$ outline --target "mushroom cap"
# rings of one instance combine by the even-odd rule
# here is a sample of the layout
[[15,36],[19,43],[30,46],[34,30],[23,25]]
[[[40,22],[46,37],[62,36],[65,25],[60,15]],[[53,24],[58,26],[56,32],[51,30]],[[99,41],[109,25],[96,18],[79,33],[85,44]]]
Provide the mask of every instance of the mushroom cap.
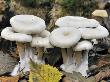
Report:
[[101,26],[99,26],[96,28],[79,28],[80,32],[81,32],[82,38],[87,39],[100,39],[108,36],[109,34],[108,30],[104,27],[100,25]]
[[79,28],[82,27],[80,28],[85,27],[97,27],[99,24],[99,22],[94,19],[88,19],[83,17],[75,16],[64,16],[66,17],[62,17],[57,20],[55,24],[56,25],[60,27],[70,27]]
[[20,33],[15,33],[12,29],[11,27],[6,27],[6,28],[2,30],[1,35],[1,37],[7,40],[20,42],[26,43],[24,42],[31,42],[32,40],[32,36]]
[[80,42],[75,46],[74,50],[76,51],[89,50],[93,48],[93,46],[91,42],[86,40]]
[[46,27],[45,22],[44,20],[36,16],[32,15],[17,15],[15,16],[10,19],[10,23],[12,26],[13,30],[20,33],[29,34],[36,34],[42,32],[44,30],[45,30]]
[[48,48],[52,48],[54,47],[50,44],[49,39],[48,37],[44,38],[40,37],[33,37],[31,45],[33,47],[43,47]]
[[31,45],[33,47],[43,47],[48,48],[52,48],[54,47],[50,44],[49,39],[50,32],[46,30],[45,30],[38,35],[33,36],[32,42]]
[[58,28],[52,31],[50,35],[50,43],[55,46],[57,47],[64,48],[69,48],[74,45],[80,40],[81,36],[81,34],[79,30],[75,28],[71,28],[66,27],[62,28]]
[[98,27],[100,24],[97,20],[93,19],[89,19],[85,20],[81,22],[82,24],[81,28],[82,27]]
[[104,17],[108,17],[107,11],[105,10],[96,10],[91,14],[94,16]]
[[39,36],[44,37],[49,37],[50,33],[49,31],[45,30],[43,31],[39,34]]

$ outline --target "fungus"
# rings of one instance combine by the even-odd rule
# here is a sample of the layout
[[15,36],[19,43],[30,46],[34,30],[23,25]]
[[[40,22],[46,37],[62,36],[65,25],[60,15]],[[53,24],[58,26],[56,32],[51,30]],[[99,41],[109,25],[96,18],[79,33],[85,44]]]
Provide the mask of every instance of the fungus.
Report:
[[[86,40],[79,42],[74,48],[75,53],[73,54],[78,56],[81,57],[82,55],[82,51],[86,51],[86,55],[85,53],[83,58],[82,56],[82,60],[80,57],[81,60],[75,60],[78,61],[78,65],[76,71],[81,73],[83,76],[87,76],[88,64],[88,53],[87,52],[93,48],[93,46],[91,42]],[[84,69],[83,70],[83,68],[84,68]]]
[[45,30],[46,24],[45,26],[45,21],[42,19],[33,15],[17,15],[15,16],[10,19],[10,24],[11,22],[12,27],[8,27],[4,29],[1,33],[1,36],[6,39],[12,41],[16,41],[17,47],[19,53],[20,59],[20,64],[16,65],[16,66],[12,73],[10,74],[13,76],[17,75],[17,74],[19,70],[17,70],[19,66],[21,72],[22,69],[24,73],[25,72],[30,70],[29,63],[30,59],[31,59],[35,62],[37,60],[37,56],[33,54],[33,50],[30,44],[31,40],[32,42],[32,36],[30,35],[34,34],[38,34]]
[[[88,69],[88,51],[93,48],[93,46],[91,42],[87,41],[88,40],[93,40],[93,43],[96,44],[98,44],[94,40],[95,38],[95,40],[107,37],[109,34],[108,30],[104,27],[100,25],[100,24],[97,20],[93,19],[88,19],[83,17],[73,16],[65,16],[60,18],[56,21],[55,25],[61,27],[57,29],[53,30],[50,36],[50,40],[51,44],[57,47],[60,47],[62,51],[63,63],[65,63],[61,65],[61,68],[65,71],[70,73],[74,73],[72,72],[75,71],[80,72],[83,76],[87,76],[86,70],[87,71]],[[78,41],[77,39],[75,44],[71,44],[72,41],[76,40],[72,38],[75,38],[76,34],[75,36],[76,33],[78,38],[80,36],[75,32],[72,31],[75,29],[76,29],[80,31],[81,37],[84,41],[82,41],[78,43],[78,42],[80,39]],[[73,33],[74,35],[71,35],[72,39],[66,35],[69,35],[66,30],[70,29]],[[66,47],[65,45],[66,41],[70,40],[69,43],[66,44]],[[72,50],[71,51],[71,46],[74,49]],[[67,48],[67,50],[66,52],[64,48]],[[85,51],[85,53],[82,53],[82,51]],[[56,31],[59,29],[60,29],[60,31]],[[73,56],[73,57],[70,55],[71,53]],[[74,58],[74,60],[72,59],[70,58]],[[84,71],[84,67],[85,65],[85,69]],[[66,28],[66,29],[65,31],[64,29]],[[68,53],[68,57],[67,55]],[[87,40],[84,40],[85,39]]]
[[45,30],[38,35],[34,35],[32,40],[31,45],[32,47],[36,47],[37,49],[38,54],[37,56],[38,60],[37,58],[37,63],[45,63],[43,59],[42,58],[44,50],[44,48],[52,48],[54,47],[50,44],[49,39],[50,32],[46,30]]
[[[82,38],[88,40],[86,39],[91,40],[95,39],[94,44],[97,44],[96,40],[99,39],[101,39],[107,37],[109,34],[108,30],[104,27],[100,25],[98,27],[94,28],[79,28],[79,29],[81,33]],[[84,60],[80,62],[82,62],[79,66],[76,71],[80,72],[83,76],[87,76],[86,70],[89,70],[88,69],[88,65],[87,67],[88,63],[88,52],[91,48],[92,50],[92,44],[90,43],[89,42],[87,46],[87,42],[86,44],[85,41],[80,42],[82,43],[77,43],[80,44],[81,47],[85,48],[86,52],[84,57],[82,59]],[[78,45],[74,48],[77,49],[79,48],[80,49],[78,46]],[[84,67],[85,65],[85,69]],[[85,70],[83,70],[84,68]]]
[[[72,57],[72,50],[70,50],[72,46],[73,46],[80,40],[81,36],[80,31],[78,29],[74,28],[69,28],[66,27],[62,28],[58,28],[52,31],[49,38],[50,42],[53,46],[60,47],[62,52],[63,64],[62,63],[61,67],[63,70],[68,72],[72,70],[69,70],[69,68],[67,69],[65,68],[69,66],[67,65],[70,65],[70,63],[73,63],[72,66],[73,67],[75,67],[74,64],[75,63],[71,62],[70,62]],[[67,53],[65,49],[65,47],[67,49]]]
[[[2,30],[1,35],[1,37],[7,40],[14,41],[16,41],[18,52],[19,50],[20,62],[20,71],[21,69],[22,71],[23,67],[26,72],[27,70],[26,71],[25,68],[26,70],[27,68],[26,69],[25,67],[25,65],[27,65],[25,61],[26,59],[26,57],[24,56],[29,55],[28,56],[32,54],[27,54],[25,55],[25,52],[24,52],[26,48],[27,47],[30,45],[26,44],[27,43],[32,41],[32,36],[25,34],[19,33],[15,33],[12,28],[13,27],[6,27],[6,28]],[[24,44],[25,43],[25,46]],[[28,51],[28,50],[27,49],[27,51]],[[16,69],[17,69],[17,68],[16,67]],[[13,76],[13,73],[12,74]]]

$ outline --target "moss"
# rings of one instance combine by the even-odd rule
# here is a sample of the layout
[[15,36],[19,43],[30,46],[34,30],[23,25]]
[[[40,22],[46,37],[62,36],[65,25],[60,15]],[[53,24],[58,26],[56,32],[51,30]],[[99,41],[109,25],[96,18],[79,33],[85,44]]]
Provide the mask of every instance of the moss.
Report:
[[[37,80],[39,82],[57,82],[61,79],[62,73],[59,72],[57,68],[49,65],[39,65],[33,62],[32,61],[30,67],[31,69],[29,77],[29,82],[37,82],[36,81]],[[35,81],[34,81],[34,80],[35,80]]]

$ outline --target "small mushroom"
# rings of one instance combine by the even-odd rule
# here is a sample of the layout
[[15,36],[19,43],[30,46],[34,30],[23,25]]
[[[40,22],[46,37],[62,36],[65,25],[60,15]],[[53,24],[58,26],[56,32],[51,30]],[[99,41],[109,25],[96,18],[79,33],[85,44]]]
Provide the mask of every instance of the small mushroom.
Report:
[[45,30],[38,35],[34,35],[32,40],[31,45],[32,47],[36,47],[37,49],[38,55],[37,53],[37,58],[36,62],[39,63],[44,64],[45,63],[43,59],[42,58],[44,50],[44,48],[52,48],[54,47],[50,44],[49,39],[50,32],[46,30]]
[[[81,73],[83,76],[87,76],[87,72],[86,72],[88,69],[88,53],[87,52],[93,48],[93,46],[91,42],[86,40],[79,42],[74,48],[75,53],[73,54],[79,56],[80,57],[82,58],[80,58],[77,60],[75,60],[79,63],[77,64],[78,66],[76,69],[76,71]],[[86,54],[85,52],[83,58],[82,56],[82,51],[86,51]],[[78,57],[77,56],[77,58],[78,58]]]
[[[60,47],[61,48],[63,60],[63,65],[62,63],[61,67],[63,70],[68,72],[72,70],[70,70],[66,69],[66,68],[70,63],[71,57],[72,59],[72,54],[73,54],[71,50],[70,50],[73,45],[74,45],[80,40],[81,36],[80,31],[78,29],[74,28],[71,28],[66,27],[62,28],[58,28],[52,31],[50,35],[50,39],[49,37],[50,41],[50,42],[53,46]],[[73,63],[72,65],[72,67],[75,67]],[[67,48],[67,53],[65,49],[65,48]],[[70,51],[71,52],[68,51],[69,49]],[[72,63],[74,62],[71,62]]]

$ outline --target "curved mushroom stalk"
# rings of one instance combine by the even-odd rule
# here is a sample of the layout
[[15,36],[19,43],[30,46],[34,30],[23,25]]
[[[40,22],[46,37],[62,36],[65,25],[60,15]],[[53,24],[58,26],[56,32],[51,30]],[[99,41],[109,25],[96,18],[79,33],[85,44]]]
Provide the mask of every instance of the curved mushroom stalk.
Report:
[[76,70],[76,71],[81,73],[83,77],[84,76],[87,76],[87,71],[89,70],[88,65],[88,52],[90,51],[85,51],[83,54],[84,56],[81,62],[81,63]]
[[25,72],[30,71],[29,63],[31,58],[33,61],[36,61],[36,58],[34,54],[33,55],[33,50],[32,49],[28,43],[25,44],[17,42],[16,45],[17,43],[17,47],[19,54],[20,60],[18,65],[16,65],[16,66],[11,74],[13,76],[20,74],[18,73],[22,71]]

